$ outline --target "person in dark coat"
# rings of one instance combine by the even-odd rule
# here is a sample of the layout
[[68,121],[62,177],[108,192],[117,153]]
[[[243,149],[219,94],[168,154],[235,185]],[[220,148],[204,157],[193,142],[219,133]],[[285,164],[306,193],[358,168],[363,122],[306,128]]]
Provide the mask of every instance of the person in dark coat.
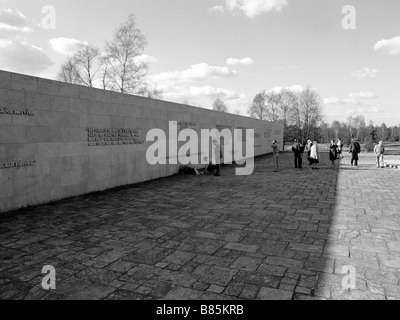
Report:
[[361,150],[360,145],[355,139],[352,139],[351,142],[349,152],[352,155],[351,164],[353,167],[353,162],[355,166],[358,166],[359,157],[358,154],[359,154]]
[[331,140],[331,142],[329,148],[329,154],[330,160],[332,163],[333,166],[335,163],[336,158],[337,160],[337,146],[334,141],[335,140]]
[[292,146],[292,150],[294,154],[294,162],[295,168],[301,168],[302,163],[301,158],[301,146],[298,140],[296,139],[295,138],[294,143]]

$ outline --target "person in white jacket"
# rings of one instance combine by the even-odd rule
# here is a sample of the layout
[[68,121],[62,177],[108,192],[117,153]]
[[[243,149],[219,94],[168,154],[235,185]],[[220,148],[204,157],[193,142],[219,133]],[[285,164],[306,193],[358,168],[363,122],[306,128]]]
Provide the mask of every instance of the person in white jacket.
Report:
[[319,169],[317,166],[318,163],[320,158],[319,153],[317,141],[314,141],[312,147],[311,146],[310,158],[309,160],[312,166],[312,169]]
[[378,143],[374,148],[374,154],[376,157],[377,167],[384,168],[384,164],[383,160],[385,149],[382,141],[379,141],[379,145]]

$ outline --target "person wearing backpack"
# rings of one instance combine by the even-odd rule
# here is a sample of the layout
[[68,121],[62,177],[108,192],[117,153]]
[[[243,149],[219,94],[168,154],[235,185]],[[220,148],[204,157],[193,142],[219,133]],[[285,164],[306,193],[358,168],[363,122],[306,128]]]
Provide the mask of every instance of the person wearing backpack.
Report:
[[354,139],[351,140],[351,141],[349,153],[351,153],[352,157],[351,160],[351,164],[353,167],[353,162],[355,166],[358,166],[359,156],[357,155],[361,152],[361,148],[359,143]]
[[331,142],[329,146],[329,157],[332,164],[333,166],[337,157],[337,146],[333,139]]
[[377,163],[377,167],[384,168],[384,164],[383,160],[385,149],[382,141],[379,141],[379,144],[375,145],[374,150],[374,154],[376,157]]

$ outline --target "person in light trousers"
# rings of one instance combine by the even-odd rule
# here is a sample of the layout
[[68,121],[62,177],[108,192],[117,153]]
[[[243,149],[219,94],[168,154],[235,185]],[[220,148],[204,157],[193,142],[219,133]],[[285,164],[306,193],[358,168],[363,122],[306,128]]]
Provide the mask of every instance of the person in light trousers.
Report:
[[274,165],[275,169],[274,172],[279,172],[279,148],[278,144],[276,140],[274,140],[271,146],[273,151],[273,157]]
[[379,168],[384,168],[384,159],[383,161],[385,149],[382,141],[379,141],[379,145],[378,143],[374,148],[374,154],[376,157],[376,161],[378,169]]

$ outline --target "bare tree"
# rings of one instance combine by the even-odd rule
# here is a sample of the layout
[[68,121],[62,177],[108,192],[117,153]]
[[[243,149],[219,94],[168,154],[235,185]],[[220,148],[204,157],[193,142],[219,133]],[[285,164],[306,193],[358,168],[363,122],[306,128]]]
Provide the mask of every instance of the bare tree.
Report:
[[267,119],[266,111],[267,95],[265,91],[263,91],[259,93],[254,97],[253,101],[248,110],[248,113],[251,117],[256,118],[263,120]]
[[157,86],[153,87],[147,84],[143,84],[137,91],[136,93],[144,97],[155,99],[162,99],[163,95],[163,91],[157,88]]
[[365,120],[364,116],[357,116],[353,118],[352,119],[352,124],[356,130],[356,138],[357,140],[360,139],[360,134],[361,128],[365,127]]
[[340,123],[339,121],[335,120],[332,123],[331,127],[332,127],[335,134],[335,138],[337,139],[339,137]]
[[101,67],[99,71],[99,77],[101,82],[102,88],[102,89],[107,90],[105,89],[112,90],[114,89],[110,83],[111,81],[110,74],[110,68],[109,59],[106,57],[108,56],[102,56],[101,59]]
[[82,84],[81,78],[79,74],[79,71],[72,57],[68,57],[64,63],[62,65],[60,70],[57,75],[57,79],[64,82],[74,84]]
[[307,138],[315,138],[310,135],[314,132],[314,130],[322,120],[322,100],[318,93],[310,88],[311,87],[306,87],[299,95],[299,100],[298,109],[296,113],[297,119],[299,126],[302,142]]
[[280,111],[281,100],[281,96],[280,93],[271,92],[267,94],[266,105],[266,111],[265,109],[267,119],[273,122],[277,122],[281,120]]
[[77,51],[72,55],[66,59],[66,61],[62,64],[61,69],[58,74],[58,79],[65,82],[83,85],[89,87],[93,87],[98,73],[102,65],[102,60],[100,56],[98,48],[90,44],[80,43],[76,45]]
[[213,109],[214,111],[225,112],[225,114],[228,110],[224,102],[219,98],[218,98],[214,101],[213,105]]
[[83,84],[89,87],[93,87],[93,83],[100,68],[102,64],[102,60],[100,56],[100,52],[98,48],[91,44],[78,43],[77,46],[77,51],[72,57],[79,71],[79,76]]
[[114,38],[111,42],[106,42],[106,50],[109,66],[109,77],[112,88],[121,92],[122,93],[136,93],[141,91],[145,85],[145,79],[144,79],[148,69],[147,64],[139,59],[143,52],[144,48],[147,43],[146,39],[139,29],[136,24],[135,16],[132,14],[128,16],[128,19],[115,31]]
[[298,99],[297,95],[293,92],[285,89],[280,92],[279,97],[279,106],[280,110],[281,122],[283,123],[284,131],[284,141],[287,141],[287,130],[288,126],[292,123],[295,118],[295,111],[298,103]]

